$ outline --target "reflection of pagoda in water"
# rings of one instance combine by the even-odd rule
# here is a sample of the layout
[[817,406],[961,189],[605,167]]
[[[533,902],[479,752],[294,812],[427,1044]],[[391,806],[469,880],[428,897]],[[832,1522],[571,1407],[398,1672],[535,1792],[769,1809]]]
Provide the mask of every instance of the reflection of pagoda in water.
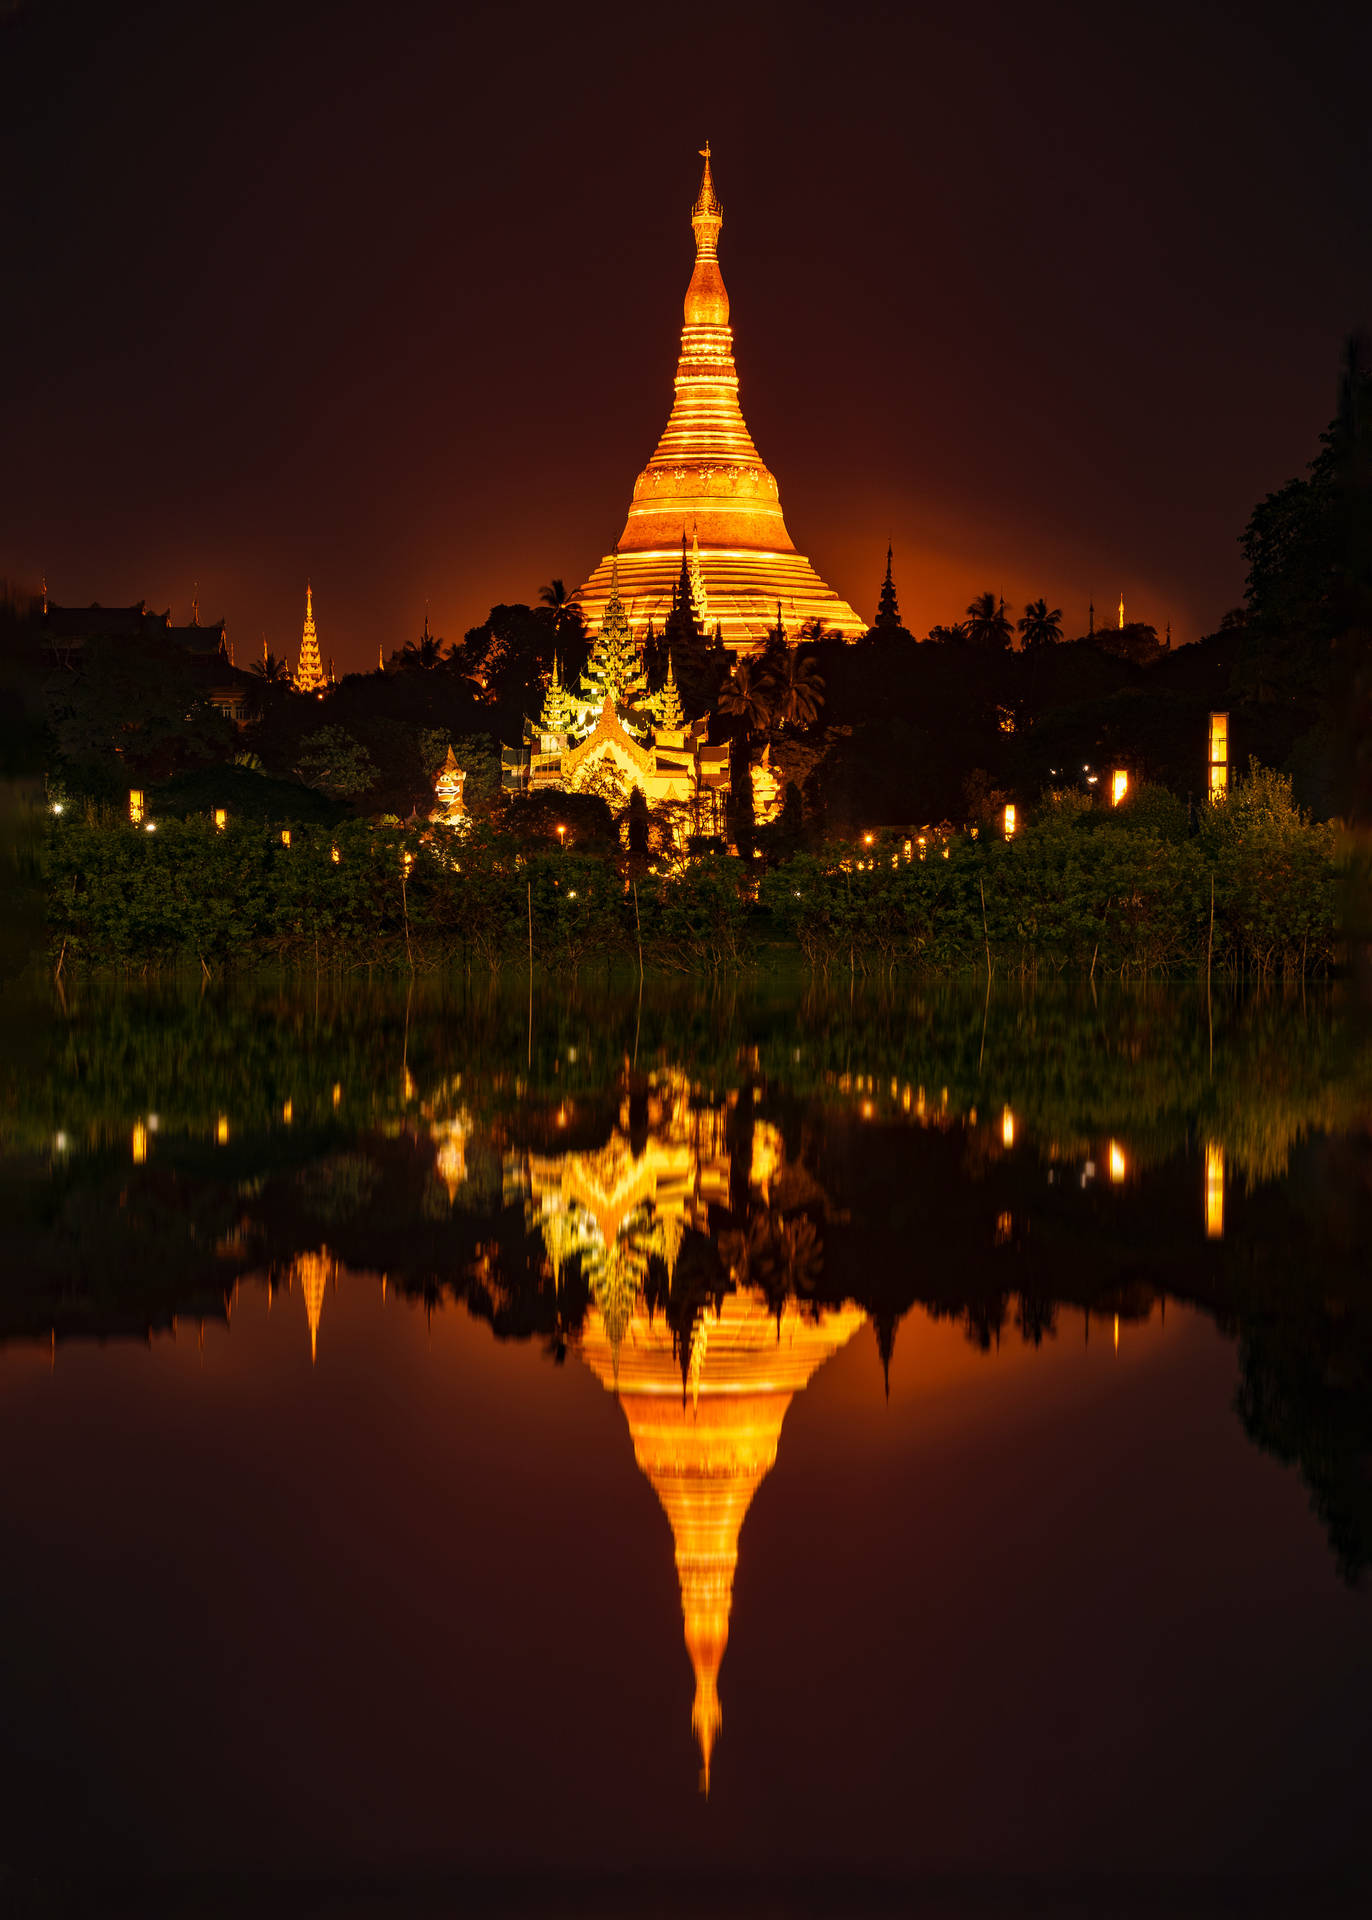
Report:
[[727,1639],[740,1529],[756,1490],[775,1462],[783,1420],[792,1398],[865,1321],[862,1309],[850,1306],[809,1318],[788,1302],[779,1321],[763,1294],[729,1294],[718,1315],[708,1314],[694,1329],[686,1396],[671,1330],[660,1316],[653,1324],[640,1303],[615,1354],[604,1320],[592,1309],[581,1340],[582,1355],[606,1388],[616,1389],[632,1435],[637,1464],[652,1484],[672,1527],[687,1643],[697,1681],[692,1721],[702,1754],[702,1787],[708,1792],[712,1748],[721,1723],[718,1677]]
[[[592,1299],[578,1344],[585,1361],[624,1407],[638,1464],[654,1487],[672,1528],[687,1642],[697,1682],[692,1721],[703,1757],[702,1784],[707,1790],[712,1750],[721,1721],[717,1679],[727,1639],[740,1529],[755,1492],[775,1461],[783,1421],[792,1397],[864,1322],[860,1308],[803,1313],[791,1299],[780,1310],[758,1289],[727,1293],[692,1322],[688,1353],[664,1313],[651,1314],[644,1294],[650,1258],[662,1259],[670,1282],[687,1230],[709,1233],[709,1206],[728,1207],[731,1169],[723,1109],[694,1107],[685,1081],[666,1076],[651,1085],[647,1138],[637,1153],[629,1138],[627,1109],[604,1147],[528,1160],[530,1224],[538,1223],[556,1274],[569,1258],[579,1258]],[[775,1130],[760,1122],[753,1128],[750,1185],[765,1192],[775,1184],[783,1154]]]
[[337,1262],[327,1249],[322,1248],[297,1255],[292,1263],[291,1281],[299,1280],[306,1309],[309,1328],[312,1366],[316,1362],[318,1333],[326,1290],[330,1279],[336,1277]]

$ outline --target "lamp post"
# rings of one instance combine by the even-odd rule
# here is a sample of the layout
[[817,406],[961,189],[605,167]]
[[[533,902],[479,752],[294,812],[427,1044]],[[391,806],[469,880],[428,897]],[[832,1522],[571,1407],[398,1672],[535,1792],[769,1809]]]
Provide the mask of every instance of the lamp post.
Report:
[[556,826],[556,831],[559,838],[560,846],[565,850],[567,828],[564,823]]

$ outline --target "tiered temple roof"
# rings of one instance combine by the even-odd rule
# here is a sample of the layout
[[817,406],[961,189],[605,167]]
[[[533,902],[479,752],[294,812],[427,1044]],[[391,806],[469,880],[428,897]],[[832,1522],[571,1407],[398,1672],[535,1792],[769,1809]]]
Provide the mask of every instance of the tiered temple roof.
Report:
[[327,683],[320,656],[312,607],[312,589],[307,581],[306,608],[299,655],[294,684],[299,692],[322,693]]
[[[780,600],[790,630],[820,618],[831,631],[855,638],[866,631],[866,622],[820,578],[808,559],[797,552],[784,523],[776,480],[761,461],[740,411],[728,296],[719,269],[717,244],[724,214],[714,189],[707,143],[702,185],[690,216],[697,248],[694,270],[686,295],[674,404],[658,446],[638,480],[617,550],[622,591],[631,603],[635,632],[666,617],[678,575],[683,537],[696,543],[700,586],[711,626],[719,622],[726,645],[738,652],[764,645]],[[596,628],[610,595],[613,556],[608,554],[576,595],[589,627]]]

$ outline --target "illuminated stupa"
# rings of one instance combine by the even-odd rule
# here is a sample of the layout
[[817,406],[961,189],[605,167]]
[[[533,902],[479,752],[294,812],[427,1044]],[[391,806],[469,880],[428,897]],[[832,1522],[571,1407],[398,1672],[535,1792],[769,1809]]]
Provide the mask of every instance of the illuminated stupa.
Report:
[[[789,633],[818,618],[832,632],[851,638],[865,633],[868,624],[821,579],[807,558],[796,551],[785,525],[775,479],[757,454],[740,408],[727,294],[718,264],[717,243],[724,212],[714,190],[707,142],[702,184],[690,217],[696,244],[695,266],[684,302],[684,323],[671,414],[654,454],[636,481],[625,527],[617,545],[619,581],[638,638],[650,620],[664,624],[681,571],[683,537],[692,543],[693,603],[703,590],[704,627],[711,634],[718,624],[728,647],[740,652],[763,644],[778,622],[778,602]],[[607,554],[577,595],[589,631],[598,632],[610,595],[613,554]]]
[[671,1330],[661,1315],[652,1323],[640,1298],[624,1332],[609,1328],[595,1306],[589,1311],[579,1347],[582,1355],[606,1389],[616,1391],[628,1422],[637,1464],[655,1489],[672,1529],[687,1645],[697,1683],[691,1721],[702,1754],[701,1787],[708,1792],[712,1752],[722,1719],[717,1680],[727,1641],[740,1530],[756,1490],[775,1462],[783,1420],[793,1397],[865,1322],[863,1310],[851,1306],[810,1317],[789,1301],[780,1319],[761,1292],[726,1295],[718,1316],[708,1311],[694,1329],[685,1389]]

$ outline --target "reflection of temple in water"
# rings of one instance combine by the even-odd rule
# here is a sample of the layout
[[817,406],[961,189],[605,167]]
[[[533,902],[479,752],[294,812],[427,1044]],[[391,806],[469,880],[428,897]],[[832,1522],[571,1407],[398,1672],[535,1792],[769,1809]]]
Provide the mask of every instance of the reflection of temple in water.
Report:
[[[556,1274],[573,1255],[580,1258],[592,1301],[578,1342],[582,1357],[624,1408],[639,1468],[648,1477],[672,1526],[685,1629],[696,1685],[692,1722],[702,1755],[702,1787],[708,1790],[712,1750],[721,1722],[718,1677],[727,1637],[740,1530],[755,1492],[775,1462],[783,1419],[793,1396],[864,1322],[856,1306],[805,1314],[789,1299],[779,1313],[760,1290],[734,1291],[694,1320],[687,1355],[664,1314],[651,1315],[643,1292],[651,1257],[662,1259],[670,1281],[687,1229],[709,1232],[709,1207],[728,1205],[731,1166],[723,1110],[692,1107],[685,1082],[666,1080],[652,1086],[647,1142],[637,1154],[628,1138],[627,1113],[605,1147],[528,1160],[529,1215],[540,1227]],[[775,1130],[760,1122],[754,1129],[749,1185],[767,1192],[784,1157]]]

